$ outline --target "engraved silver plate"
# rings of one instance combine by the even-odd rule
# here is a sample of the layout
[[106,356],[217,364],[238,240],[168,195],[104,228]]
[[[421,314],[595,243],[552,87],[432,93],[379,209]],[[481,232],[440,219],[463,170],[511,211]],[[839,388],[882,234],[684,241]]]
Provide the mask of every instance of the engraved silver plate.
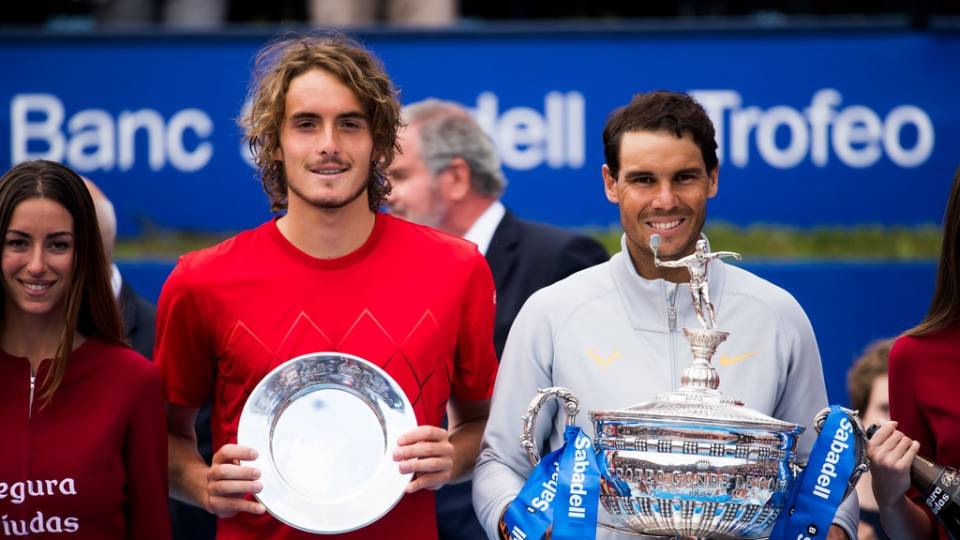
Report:
[[238,444],[254,448],[259,452],[258,460],[242,463],[260,469],[263,489],[256,497],[275,518],[295,528],[312,533],[335,534],[359,529],[379,519],[399,501],[412,475],[399,473],[399,464],[391,458],[399,435],[418,426],[416,416],[408,399],[397,383],[382,369],[360,357],[334,352],[320,352],[294,358],[275,368],[260,381],[245,404],[238,427]]

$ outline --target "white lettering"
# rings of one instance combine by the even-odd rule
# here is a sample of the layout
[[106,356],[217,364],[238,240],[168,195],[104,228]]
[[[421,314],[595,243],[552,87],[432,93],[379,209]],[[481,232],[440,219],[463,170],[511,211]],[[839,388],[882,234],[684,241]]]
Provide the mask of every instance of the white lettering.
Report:
[[67,127],[71,135],[67,149],[67,160],[76,171],[87,172],[98,170],[109,170],[113,168],[115,151],[113,146],[115,139],[113,120],[105,111],[94,109],[87,109],[79,112],[70,118]]
[[[784,106],[770,108],[761,118],[757,130],[757,141],[758,149],[762,157],[772,166],[784,169],[794,167],[802,161],[808,150],[809,142],[809,137],[804,118],[794,109]],[[787,127],[790,134],[788,145],[783,149],[778,147],[776,141],[776,133],[781,126]]]
[[695,90],[689,93],[695,96],[713,121],[715,130],[715,137],[718,147],[718,157],[721,162],[724,160],[723,149],[725,148],[724,139],[725,135],[724,116],[723,111],[727,109],[739,109],[741,102],[741,97],[736,91],[728,90],[705,91]]
[[554,470],[549,480],[540,484],[544,488],[538,497],[534,497],[531,501],[532,506],[542,512],[547,512],[556,495],[557,489],[557,484],[559,477],[559,461],[554,463]]
[[863,106],[855,105],[846,108],[835,117],[834,124],[833,149],[842,162],[851,167],[858,168],[868,167],[876,163],[880,158],[882,154],[879,144],[882,126],[879,116],[870,109]]
[[[11,102],[11,156],[14,164],[31,158],[46,159],[54,161],[60,161],[64,153],[65,145],[65,138],[59,130],[65,115],[63,105],[55,96],[48,94],[17,94]],[[46,151],[30,151],[28,147],[31,140],[40,140],[45,142],[47,146]],[[31,112],[44,113],[44,120],[39,122],[31,122],[28,117]]]
[[162,116],[156,111],[149,109],[142,109],[137,111],[124,111],[120,113],[118,120],[119,142],[119,156],[118,160],[119,168],[125,171],[130,169],[134,166],[135,160],[136,134],[138,130],[144,129],[147,135],[148,163],[151,170],[156,171],[162,169],[164,162],[164,153],[163,140],[164,122]]
[[[899,167],[916,167],[926,162],[932,153],[935,142],[935,130],[928,114],[915,105],[902,105],[892,108],[885,118],[869,107],[854,104],[841,109],[842,95],[836,89],[824,88],[815,92],[803,113],[790,105],[776,105],[765,110],[758,107],[745,105],[739,93],[734,90],[693,90],[688,92],[702,104],[715,126],[719,157],[722,163],[727,156],[733,165],[740,168],[748,166],[751,146],[755,145],[764,162],[775,168],[793,168],[808,158],[814,166],[825,167],[831,150],[844,165],[855,168],[870,167],[886,156]],[[907,148],[902,140],[904,129],[916,132],[916,141]]]
[[585,488],[586,477],[585,472],[589,466],[587,450],[586,449],[591,445],[587,437],[577,437],[574,444],[575,448],[573,470],[570,483],[570,494],[568,498],[568,516],[572,518],[581,519],[585,519],[586,508],[582,505],[584,504],[583,497],[587,495]]
[[733,142],[733,146],[731,150],[731,160],[737,167],[745,167],[749,162],[749,139],[751,131],[758,123],[762,117],[762,110],[757,107],[749,107],[744,109],[734,112],[731,119],[731,139]]
[[828,161],[828,143],[829,137],[828,128],[835,115],[833,108],[841,102],[840,93],[833,89],[822,89],[815,93],[811,101],[811,105],[806,109],[805,113],[811,125],[811,160],[817,167],[824,167]]
[[578,92],[567,92],[566,99],[565,130],[567,134],[567,165],[571,168],[577,169],[583,167],[585,162],[585,100],[582,94]]
[[66,495],[76,495],[77,493],[75,485],[75,480],[72,478],[66,478],[62,481],[61,481],[59,486],[61,494]]
[[63,523],[65,532],[73,533],[79,530],[79,522],[78,518],[74,517],[66,517]]
[[[885,119],[883,136],[884,148],[890,159],[902,167],[914,167],[922,164],[928,159],[933,150],[935,138],[933,125],[928,115],[921,109],[912,105],[903,105],[892,109]],[[908,150],[902,147],[900,141],[900,133],[906,124],[913,124],[917,130],[917,140],[913,148]]]
[[15,482],[10,488],[10,493],[11,499],[14,504],[21,504],[25,499],[25,486],[24,482]]
[[213,130],[213,124],[211,120],[204,112],[197,109],[185,109],[174,115],[169,122],[167,132],[167,150],[172,165],[179,170],[186,172],[192,172],[203,168],[211,159],[213,152],[213,148],[210,142],[200,142],[193,151],[187,151],[184,147],[183,137],[186,130],[192,130],[201,140],[210,136]]
[[517,107],[507,111],[500,117],[495,139],[497,143],[498,150],[506,164],[513,168],[521,170],[528,170],[536,167],[543,162],[543,150],[540,144],[544,139],[544,118],[534,110],[526,107]]
[[[11,100],[11,156],[14,163],[37,158],[61,162],[81,172],[113,169],[115,165],[122,171],[130,170],[136,162],[136,140],[139,132],[145,131],[147,135],[148,164],[151,170],[159,171],[167,165],[184,172],[193,172],[206,166],[212,157],[213,147],[207,139],[213,132],[213,122],[206,113],[198,109],[184,109],[174,114],[167,123],[156,110],[122,111],[115,120],[108,111],[94,108],[79,110],[67,119],[63,104],[56,96],[48,94],[18,94]],[[184,139],[188,131],[197,137],[192,149],[188,149]]]
[[546,93],[542,114],[531,107],[515,107],[499,112],[499,99],[493,92],[483,92],[477,97],[476,108],[472,111],[475,119],[480,126],[493,140],[502,161],[507,167],[520,170],[529,170],[545,164],[551,168],[582,168],[585,161],[585,107],[583,95],[576,91],[564,93],[553,91]]

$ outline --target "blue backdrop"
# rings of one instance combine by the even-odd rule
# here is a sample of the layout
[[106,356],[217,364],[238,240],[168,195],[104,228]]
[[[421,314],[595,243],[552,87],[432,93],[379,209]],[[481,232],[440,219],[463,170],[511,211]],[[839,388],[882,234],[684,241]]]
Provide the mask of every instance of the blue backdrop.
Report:
[[[607,225],[617,221],[615,210],[603,197],[599,172],[603,160],[600,134],[607,114],[639,91],[663,88],[690,91],[709,109],[717,127],[723,159],[719,197],[711,203],[710,217],[740,224],[770,222],[800,225],[939,223],[952,172],[960,162],[960,113],[947,89],[960,86],[960,32],[877,31],[664,33],[418,33],[369,35],[364,40],[383,60],[406,102],[436,95],[468,104],[495,140],[511,181],[504,200],[521,216],[564,225]],[[267,216],[267,204],[241,145],[236,119],[244,104],[252,56],[266,38],[260,36],[160,37],[0,37],[0,62],[6,67],[0,91],[0,166],[32,156],[61,160],[95,179],[118,204],[120,235],[136,233],[145,225],[209,230],[240,229],[259,223]]]
[[[599,172],[603,160],[600,134],[607,115],[636,92],[663,88],[691,92],[707,107],[717,127],[722,159],[719,196],[710,203],[710,218],[740,224],[768,222],[801,226],[939,223],[960,147],[960,113],[948,89],[960,86],[960,31],[839,30],[807,31],[496,33],[399,33],[363,35],[363,41],[381,57],[406,102],[432,97],[457,100],[469,106],[496,142],[510,181],[504,201],[521,216],[566,226],[605,225],[617,222],[617,210],[604,199]],[[136,234],[149,227],[221,231],[251,227],[268,218],[267,203],[241,141],[236,119],[243,108],[253,54],[268,38],[254,35],[182,36],[32,36],[7,34],[0,37],[0,167],[34,156],[62,161],[97,181],[116,204],[120,235]],[[819,337],[831,400],[845,403],[845,370],[868,341],[900,332],[923,317],[932,291],[934,264],[754,264],[748,268],[791,291],[807,310]],[[172,263],[124,263],[124,274],[146,295],[154,298]]]

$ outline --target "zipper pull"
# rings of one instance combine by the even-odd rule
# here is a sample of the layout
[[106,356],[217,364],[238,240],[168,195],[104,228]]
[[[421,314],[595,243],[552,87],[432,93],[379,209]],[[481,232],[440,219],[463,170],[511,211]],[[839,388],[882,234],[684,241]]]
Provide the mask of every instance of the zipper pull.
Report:
[[30,387],[28,409],[28,418],[32,417],[32,405],[34,396],[36,377],[33,373],[30,376]]
[[679,291],[679,283],[674,288],[672,296],[669,297],[668,314],[668,326],[669,332],[676,332],[677,328],[677,315],[676,298]]

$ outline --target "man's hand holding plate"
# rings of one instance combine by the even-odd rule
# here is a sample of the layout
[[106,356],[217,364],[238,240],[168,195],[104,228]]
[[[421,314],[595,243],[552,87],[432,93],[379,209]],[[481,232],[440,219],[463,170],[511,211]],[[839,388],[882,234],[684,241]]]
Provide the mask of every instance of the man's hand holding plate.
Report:
[[222,518],[229,518],[240,512],[247,512],[255,514],[264,514],[265,507],[256,500],[251,500],[247,495],[260,492],[263,487],[259,480],[261,473],[257,468],[240,465],[240,460],[249,461],[257,459],[257,451],[251,448],[234,444],[226,444],[214,454],[207,476],[207,494],[206,509]]
[[433,426],[420,426],[401,435],[398,440],[398,446],[395,450],[393,456],[394,460],[399,462],[399,469],[402,474],[414,473],[414,478],[406,487],[406,493],[412,493],[425,488],[435,490],[440,488],[451,480],[454,463],[454,446],[449,440],[449,434],[447,430]]

